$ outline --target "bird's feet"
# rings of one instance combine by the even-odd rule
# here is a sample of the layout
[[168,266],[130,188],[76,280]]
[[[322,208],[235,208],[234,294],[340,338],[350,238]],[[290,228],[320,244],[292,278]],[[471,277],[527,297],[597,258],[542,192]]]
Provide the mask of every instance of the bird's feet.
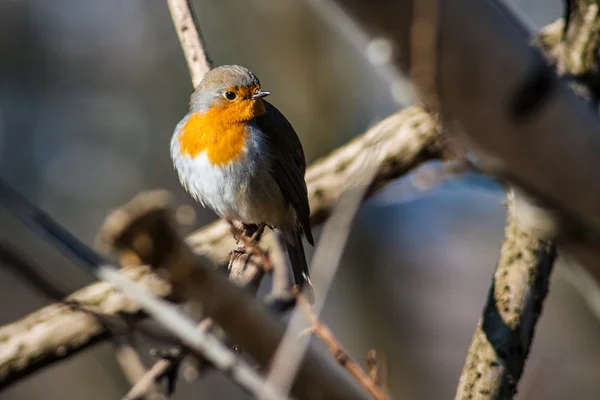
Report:
[[243,232],[244,236],[248,237],[252,243],[258,243],[262,237],[267,224],[262,223],[260,224],[243,224]]
[[239,246],[229,252],[230,257],[231,256],[245,254],[247,253],[247,249],[243,246]]
[[241,255],[243,255],[247,253],[247,249],[243,246],[238,246],[238,247],[230,251],[229,250],[230,259],[228,264],[227,271],[230,272],[233,266],[234,261]]

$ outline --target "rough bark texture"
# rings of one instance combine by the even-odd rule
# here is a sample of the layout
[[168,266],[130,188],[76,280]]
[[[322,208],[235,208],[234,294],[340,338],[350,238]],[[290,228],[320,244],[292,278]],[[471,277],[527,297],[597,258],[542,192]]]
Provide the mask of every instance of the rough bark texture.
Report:
[[[595,250],[600,260],[600,189],[596,177],[600,175],[600,124],[597,115],[561,81],[539,53],[527,43],[528,33],[501,2],[466,0],[426,1],[433,9],[414,8],[415,0],[368,2],[352,2],[337,0],[337,4],[365,26],[375,36],[387,39],[396,45],[390,61],[408,74],[414,69],[434,74],[414,82],[419,89],[428,91],[431,81],[437,82],[437,103],[448,128],[457,126],[461,129],[449,129],[467,142],[485,170],[523,189],[546,207],[551,208],[560,221],[561,241],[568,237]],[[568,68],[590,67],[597,51],[595,46],[597,9],[599,3],[582,0],[572,4],[564,52],[575,52]],[[411,27],[415,21],[427,24],[434,32],[426,37],[426,43],[434,42],[437,53],[416,59],[412,47],[421,39],[414,36]],[[600,263],[579,257],[588,271],[600,281]],[[431,65],[419,65],[424,60]],[[592,67],[590,78],[595,75]]]
[[[268,368],[284,334],[285,324],[254,299],[252,295],[239,286],[233,284],[205,258],[195,255],[180,235],[170,202],[166,201],[165,191],[140,194],[110,215],[101,230],[100,236],[107,245],[117,251],[135,252],[142,262],[150,266],[172,284],[174,292],[179,294],[193,307],[201,307],[203,314],[210,318],[227,333],[227,337],[253,359],[262,370]],[[368,399],[366,392],[329,356],[312,346],[307,351],[301,363],[291,391],[294,398],[302,400],[324,399],[339,400]],[[227,370],[222,372],[234,374],[237,363],[229,361]]]
[[508,218],[505,238],[487,302],[473,338],[461,376],[455,399],[510,399],[516,392],[516,387],[522,374],[532,341],[536,324],[542,310],[542,306],[548,291],[549,279],[556,256],[556,250],[550,241],[538,239],[535,233],[520,225],[515,208],[514,195],[509,193],[508,206]]
[[[312,225],[320,224],[326,219],[346,184],[361,167],[361,158],[357,156],[372,146],[380,146],[382,151],[377,151],[380,167],[373,184],[370,193],[384,186],[387,182],[404,174],[423,162],[437,155],[440,136],[435,119],[420,106],[406,108],[394,114],[372,127],[363,135],[355,139],[326,157],[316,161],[307,171],[305,178],[307,182]],[[229,260],[228,251],[235,247],[228,224],[220,220],[203,228],[190,236],[187,242],[199,253],[209,256],[216,264],[225,264]]]
[[[379,161],[381,166],[373,185],[373,190],[408,171],[420,163],[435,155],[439,134],[435,120],[420,107],[411,107],[398,112],[382,121],[359,137],[315,163],[306,171],[313,226],[323,221],[339,197],[346,183],[360,165],[360,158],[356,156],[369,146],[381,146]],[[60,360],[106,337],[106,332],[94,318],[61,305],[51,305],[30,314],[19,321],[0,327],[0,389],[16,380],[49,364]],[[226,264],[229,257],[228,252],[236,246],[227,222],[220,220],[203,228],[189,237],[188,242],[196,251],[208,255],[216,264]],[[137,314],[140,309],[106,283],[96,283],[74,293],[71,297],[95,311],[110,314]],[[127,270],[127,275],[155,295],[166,296],[170,294],[170,287],[143,267],[135,267]]]
[[[539,317],[548,289],[552,265],[556,257],[556,250],[549,241],[541,239],[540,232],[549,233],[548,229],[539,229],[544,213],[534,215],[532,224],[532,217],[526,213],[532,210],[528,200],[511,192],[508,201],[508,221],[505,240],[487,303],[470,347],[457,390],[456,399],[510,399],[517,393],[517,386],[523,371],[533,338],[535,325]],[[597,3],[588,1],[568,2],[566,23],[555,21],[553,30],[546,32],[534,41],[542,50],[550,62],[555,64],[559,73],[566,77],[573,89],[589,101],[598,104],[598,45],[600,22]],[[530,208],[523,213],[517,210],[519,205]],[[577,254],[589,254],[589,251],[579,248]],[[589,265],[594,261],[586,260]]]
[[[76,311],[65,305],[59,304],[52,304],[33,313],[18,321],[0,328],[0,389],[18,379],[51,363],[62,359],[107,337],[104,327],[91,315]],[[90,310],[107,315],[125,314],[134,315],[140,312],[140,307],[129,300],[107,283],[101,282],[89,286],[74,293],[67,298],[81,304]],[[166,282],[160,279],[146,267],[136,267],[123,271],[126,275],[148,291],[164,297],[170,294],[171,288]]]

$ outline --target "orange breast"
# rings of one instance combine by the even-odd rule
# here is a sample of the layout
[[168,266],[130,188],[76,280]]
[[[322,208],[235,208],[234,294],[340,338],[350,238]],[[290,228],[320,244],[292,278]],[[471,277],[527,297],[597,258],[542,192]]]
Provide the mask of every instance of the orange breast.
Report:
[[182,127],[178,138],[182,155],[194,157],[205,151],[209,162],[213,165],[225,166],[231,162],[238,161],[243,154],[249,133],[247,127],[249,121],[265,113],[265,107],[263,102],[259,100],[246,100],[238,102],[224,103],[211,108],[205,112],[192,114]]

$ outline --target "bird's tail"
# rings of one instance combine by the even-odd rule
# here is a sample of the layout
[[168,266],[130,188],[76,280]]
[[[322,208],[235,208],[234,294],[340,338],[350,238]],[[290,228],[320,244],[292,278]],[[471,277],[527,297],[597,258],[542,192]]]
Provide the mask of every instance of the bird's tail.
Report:
[[307,262],[304,251],[300,229],[293,234],[293,242],[287,240],[287,248],[291,264],[294,280],[299,289],[303,290],[311,304],[314,302],[314,295],[309,273]]

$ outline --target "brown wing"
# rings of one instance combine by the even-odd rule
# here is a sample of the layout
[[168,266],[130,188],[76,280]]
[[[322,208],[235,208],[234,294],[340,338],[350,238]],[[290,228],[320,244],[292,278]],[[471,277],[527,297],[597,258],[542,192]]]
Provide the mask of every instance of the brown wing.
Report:
[[314,244],[309,218],[310,212],[306,184],[304,178],[306,163],[301,142],[291,124],[276,107],[265,101],[266,114],[258,118],[257,125],[268,137],[269,147],[267,151],[271,161],[271,167],[270,172],[277,183],[284,196],[290,203],[296,212],[298,218],[308,242],[312,245]]

